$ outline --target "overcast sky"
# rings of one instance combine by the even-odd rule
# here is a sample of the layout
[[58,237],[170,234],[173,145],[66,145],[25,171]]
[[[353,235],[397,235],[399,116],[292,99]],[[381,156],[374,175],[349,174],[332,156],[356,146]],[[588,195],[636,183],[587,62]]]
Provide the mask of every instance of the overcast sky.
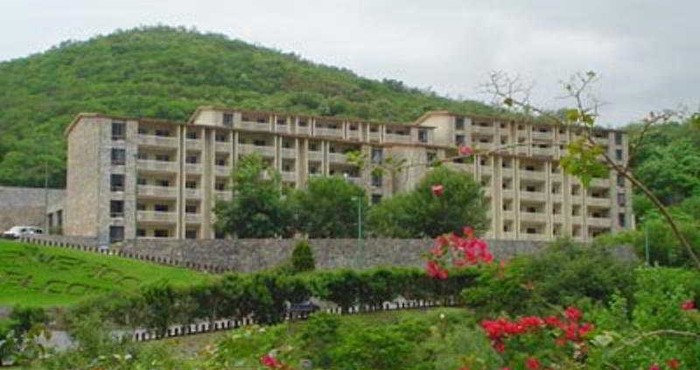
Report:
[[601,122],[616,125],[641,117],[651,109],[674,108],[681,104],[696,110],[700,103],[700,40],[700,0],[655,1],[592,0],[584,1],[548,0],[544,1],[392,0],[345,1],[199,0],[117,0],[0,0],[0,60],[7,60],[42,51],[66,39],[84,40],[94,35],[142,25],[162,24],[192,27],[295,53],[313,61],[348,68],[366,77],[398,79],[413,87],[430,88],[443,95],[488,101],[478,88],[492,70],[517,73],[536,83],[534,96],[540,105],[552,107],[563,104],[555,99],[561,92],[558,83],[576,71],[594,70],[602,76],[597,95],[608,104],[601,111]]

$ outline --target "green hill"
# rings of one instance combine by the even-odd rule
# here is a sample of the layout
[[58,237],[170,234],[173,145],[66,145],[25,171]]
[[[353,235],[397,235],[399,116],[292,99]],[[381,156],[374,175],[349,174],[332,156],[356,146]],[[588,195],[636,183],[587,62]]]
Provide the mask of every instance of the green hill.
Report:
[[149,27],[123,31],[79,42],[67,41],[43,53],[0,63],[0,185],[43,186],[45,166],[50,171],[52,186],[62,186],[65,178],[65,143],[62,136],[63,129],[76,113],[83,111],[184,120],[199,105],[212,104],[257,109],[274,109],[325,115],[358,117],[368,119],[400,121],[411,121],[427,110],[446,109],[467,113],[491,113],[494,109],[475,101],[457,101],[438,96],[433,93],[407,87],[399,81],[391,80],[376,81],[358,76],[349,70],[312,63],[299,57],[214,34],[204,34],[182,28]]
[[50,306],[70,304],[89,296],[117,290],[126,290],[133,289],[144,283],[152,282],[161,279],[189,284],[203,280],[206,275],[198,272],[181,268],[165,266],[129,259],[59,248],[41,247],[31,244],[0,240],[0,305]]

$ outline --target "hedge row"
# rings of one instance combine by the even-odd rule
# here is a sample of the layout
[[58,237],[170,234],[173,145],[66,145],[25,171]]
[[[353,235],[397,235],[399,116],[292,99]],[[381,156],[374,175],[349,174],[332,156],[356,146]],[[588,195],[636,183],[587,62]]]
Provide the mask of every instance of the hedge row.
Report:
[[376,268],[359,271],[347,269],[316,271],[292,275],[269,271],[246,274],[229,274],[192,286],[177,286],[163,281],[143,287],[137,291],[128,293],[120,292],[94,298],[75,306],[67,315],[69,322],[91,314],[99,315],[101,319],[118,325],[132,328],[139,327],[150,328],[162,333],[171,325],[192,322],[196,320],[208,320],[224,318],[241,318],[252,314],[256,321],[262,323],[275,323],[283,319],[290,304],[302,302],[314,297],[337,304],[345,312],[355,305],[376,307],[400,297],[411,300],[415,299],[439,301],[458,300],[461,290],[472,283],[480,273],[475,269],[464,269],[452,272],[447,280],[438,280],[427,276],[422,269],[393,267],[389,268]]

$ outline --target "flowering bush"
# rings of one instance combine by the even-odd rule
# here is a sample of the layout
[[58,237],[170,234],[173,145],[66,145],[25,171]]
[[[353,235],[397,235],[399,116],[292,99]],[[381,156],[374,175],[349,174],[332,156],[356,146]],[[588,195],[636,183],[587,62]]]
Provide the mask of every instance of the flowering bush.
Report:
[[435,239],[433,245],[426,256],[427,259],[425,267],[429,276],[445,280],[448,276],[447,266],[462,267],[484,263],[489,263],[493,261],[493,256],[488,249],[487,243],[483,240],[476,237],[473,231],[470,227],[463,227],[463,237],[453,233],[439,236]]

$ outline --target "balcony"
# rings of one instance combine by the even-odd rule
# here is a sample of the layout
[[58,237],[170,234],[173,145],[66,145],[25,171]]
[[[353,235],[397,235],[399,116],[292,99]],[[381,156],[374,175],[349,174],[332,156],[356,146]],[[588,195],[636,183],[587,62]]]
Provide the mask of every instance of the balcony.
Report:
[[508,199],[512,199],[514,198],[514,194],[513,190],[509,189],[502,189],[501,193],[503,198]]
[[370,141],[380,141],[380,134],[377,130],[377,132],[374,132],[370,131],[368,137]]
[[364,183],[361,177],[356,177],[348,176],[347,179],[350,182],[358,186],[363,187],[364,185]]
[[346,163],[347,159],[346,155],[338,153],[328,153],[328,158],[329,162],[334,163]]
[[203,146],[203,140],[197,139],[186,139],[185,142],[185,147],[188,149],[201,150]]
[[559,193],[554,193],[556,194],[551,194],[551,198],[550,198],[552,202],[556,202],[561,203],[563,202],[563,194]]
[[178,139],[175,137],[170,137],[150,135],[140,134],[138,136],[138,145],[157,147],[161,147],[176,148],[178,147]]
[[532,138],[533,140],[546,141],[553,141],[554,137],[552,131],[546,132],[533,131],[532,134]]
[[492,135],[496,132],[494,126],[489,126],[485,127],[476,125],[471,127],[471,131],[472,133],[476,133],[488,135]]
[[288,171],[281,171],[281,180],[284,182],[296,182],[297,179],[296,172]]
[[239,153],[241,155],[253,153],[257,153],[264,157],[275,157],[275,146],[260,146],[248,144],[238,144]]
[[216,152],[226,153],[230,153],[232,150],[231,142],[217,142],[219,141],[215,142],[215,148]]
[[137,211],[138,222],[143,222],[166,223],[173,223],[177,222],[177,212],[169,212],[147,211]]
[[530,234],[523,231],[521,231],[520,235],[520,239],[522,240],[537,241],[546,241],[550,240],[550,237],[545,234],[536,233],[534,234]]
[[305,135],[310,135],[310,128],[307,124],[307,126],[301,126],[297,125],[296,128],[296,134]]
[[230,166],[220,166],[216,165],[215,167],[214,165],[214,172],[215,176],[227,177],[231,175],[230,174],[232,169]]
[[323,157],[323,153],[320,151],[308,151],[308,159],[311,160],[318,161],[322,161]]
[[580,216],[572,216],[570,219],[570,223],[573,224],[578,225],[582,225],[583,223],[583,218]]
[[185,197],[189,199],[197,199],[201,198],[201,191],[200,189],[196,189],[186,188],[185,191]]
[[281,154],[283,158],[296,158],[297,154],[297,153],[296,149],[290,148],[282,148],[281,150]]
[[352,130],[348,129],[347,134],[347,138],[348,140],[359,141],[361,140],[361,136],[360,131],[359,129],[355,130]]
[[589,206],[606,207],[610,207],[611,205],[611,200],[610,198],[606,198],[588,197],[587,200],[587,205]]
[[515,154],[518,155],[528,155],[529,153],[529,149],[525,143],[519,143],[519,145],[514,148],[515,150]]
[[163,173],[164,172],[179,172],[179,163],[172,161],[166,161],[148,160],[138,159],[137,162],[137,168],[140,170]]
[[274,127],[276,132],[285,133],[289,133],[290,131],[290,125],[285,123],[286,124],[282,124],[276,123]]
[[519,174],[521,179],[534,180],[539,180],[544,181],[546,177],[546,172],[544,171],[533,171],[522,169],[519,172]]
[[505,220],[515,220],[515,215],[514,211],[510,210],[506,210],[502,211],[502,219]]
[[191,173],[198,174],[202,173],[203,168],[201,164],[197,163],[186,163],[185,166],[185,172],[187,173]]
[[139,198],[176,198],[178,194],[177,187],[168,187],[149,185],[139,185],[137,190]]
[[594,178],[590,183],[590,187],[599,188],[609,188],[611,187],[610,180],[607,178]]
[[202,221],[202,215],[199,213],[185,213],[185,223],[190,224],[200,224]]
[[218,190],[214,192],[216,199],[221,200],[227,201],[231,199],[231,191],[225,190],[222,191]]
[[315,136],[329,137],[342,138],[343,136],[343,131],[340,129],[335,129],[320,127],[316,127],[314,131]]
[[530,192],[525,190],[521,190],[520,194],[521,196],[521,200],[536,201],[538,201],[545,202],[547,197],[545,192]]
[[270,126],[269,122],[263,122],[263,123],[252,121],[242,121],[236,125],[236,127],[244,130],[255,131],[264,131],[269,132],[270,130]]
[[556,224],[557,223],[563,224],[564,222],[564,216],[561,214],[554,214],[553,216],[553,220]]
[[532,150],[532,156],[543,157],[550,157],[554,155],[554,150],[552,147],[544,148],[537,147],[533,147]]
[[514,232],[503,232],[501,238],[499,239],[510,240],[516,240],[516,237]]
[[611,227],[612,225],[611,219],[607,217],[588,217],[587,222],[588,226],[599,227]]
[[548,220],[548,216],[546,213],[540,212],[533,212],[521,211],[520,214],[520,219],[524,221],[531,222],[547,222]]
[[391,133],[393,134],[386,134],[385,137],[385,142],[402,143],[410,143],[411,141],[411,136],[407,134],[406,135],[396,134],[395,134]]

